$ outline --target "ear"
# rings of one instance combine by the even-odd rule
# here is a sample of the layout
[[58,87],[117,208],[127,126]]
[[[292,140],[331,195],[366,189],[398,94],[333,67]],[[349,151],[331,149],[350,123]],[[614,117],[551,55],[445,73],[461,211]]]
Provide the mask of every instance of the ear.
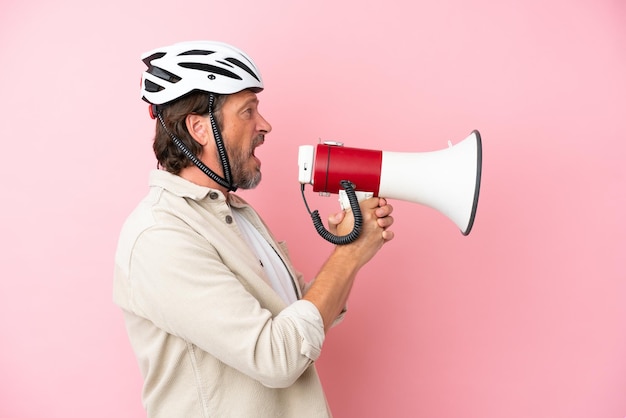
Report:
[[193,139],[201,145],[205,146],[211,138],[212,133],[209,127],[209,123],[207,118],[203,116],[195,114],[188,114],[185,119],[186,127]]

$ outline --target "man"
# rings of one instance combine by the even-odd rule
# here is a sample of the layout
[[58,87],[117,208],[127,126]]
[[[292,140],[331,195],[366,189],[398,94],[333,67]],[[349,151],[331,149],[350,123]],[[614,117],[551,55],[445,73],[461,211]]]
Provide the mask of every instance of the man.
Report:
[[[374,198],[361,203],[364,221],[360,237],[351,244],[336,247],[313,281],[307,285],[291,264],[285,248],[271,234],[257,213],[233,191],[255,187],[261,181],[261,162],[255,155],[255,148],[263,144],[272,127],[260,114],[257,94],[263,89],[262,79],[253,61],[243,52],[227,44],[205,41],[180,43],[151,51],[141,57],[148,68],[142,75],[142,95],[157,123],[153,148],[160,167],[151,173],[149,193],[127,220],[121,232],[116,257],[114,300],[124,312],[128,333],[144,379],[143,402],[150,417],[182,418],[199,417],[331,417],[313,362],[319,357],[326,331],[340,319],[358,270],[392,237],[392,208],[384,199]],[[329,229],[343,235],[352,229],[352,214],[340,213],[329,219]]]

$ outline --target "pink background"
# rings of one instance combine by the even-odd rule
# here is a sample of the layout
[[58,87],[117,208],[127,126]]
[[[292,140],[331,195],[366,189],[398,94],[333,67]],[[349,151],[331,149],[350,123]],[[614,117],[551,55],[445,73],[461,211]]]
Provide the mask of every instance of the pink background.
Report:
[[[330,332],[318,367],[336,417],[623,418],[626,414],[626,168],[626,8],[621,0],[391,1],[112,1],[100,2],[61,0],[55,2],[4,0],[0,6],[1,236],[0,327],[0,417],[142,417],[140,377],[118,308],[112,303],[113,256],[120,224],[147,189],[147,172],[155,166],[150,144],[153,125],[139,96],[140,53],[157,46],[190,39],[218,39],[236,44],[255,58],[266,80],[260,108],[275,128],[260,152],[265,178],[258,190],[241,193],[257,207],[279,237],[288,241],[297,266],[311,279],[331,247],[316,235],[300,197],[297,179],[297,146],[332,139],[357,147],[409,152],[437,150],[479,128],[484,140],[484,173],[479,211],[472,235],[464,238],[452,223],[431,209],[406,202],[395,202],[396,237],[362,273],[351,297],[350,314],[342,326]],[[310,193],[308,202],[325,215],[336,209],[336,202]]]

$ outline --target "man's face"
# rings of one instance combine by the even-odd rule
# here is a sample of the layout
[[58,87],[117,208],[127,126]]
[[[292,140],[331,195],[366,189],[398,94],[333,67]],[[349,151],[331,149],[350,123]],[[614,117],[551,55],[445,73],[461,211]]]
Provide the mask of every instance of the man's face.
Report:
[[271,126],[260,114],[258,110],[259,101],[256,94],[247,90],[240,92],[227,97],[220,111],[222,120],[222,134],[228,155],[234,184],[243,189],[250,189],[256,187],[261,180],[261,162],[254,154],[256,147],[264,143],[264,135],[271,131]]

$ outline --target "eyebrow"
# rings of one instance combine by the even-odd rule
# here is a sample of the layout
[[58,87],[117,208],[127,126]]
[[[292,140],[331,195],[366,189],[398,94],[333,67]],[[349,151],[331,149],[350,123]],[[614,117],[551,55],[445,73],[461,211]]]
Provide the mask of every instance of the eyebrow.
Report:
[[245,104],[246,103],[254,102],[259,103],[260,101],[256,95],[247,100],[246,100]]
[[240,106],[240,110],[250,105],[251,104],[255,104],[258,106],[259,102],[260,103],[259,99],[255,96],[256,97],[252,97],[247,100]]

